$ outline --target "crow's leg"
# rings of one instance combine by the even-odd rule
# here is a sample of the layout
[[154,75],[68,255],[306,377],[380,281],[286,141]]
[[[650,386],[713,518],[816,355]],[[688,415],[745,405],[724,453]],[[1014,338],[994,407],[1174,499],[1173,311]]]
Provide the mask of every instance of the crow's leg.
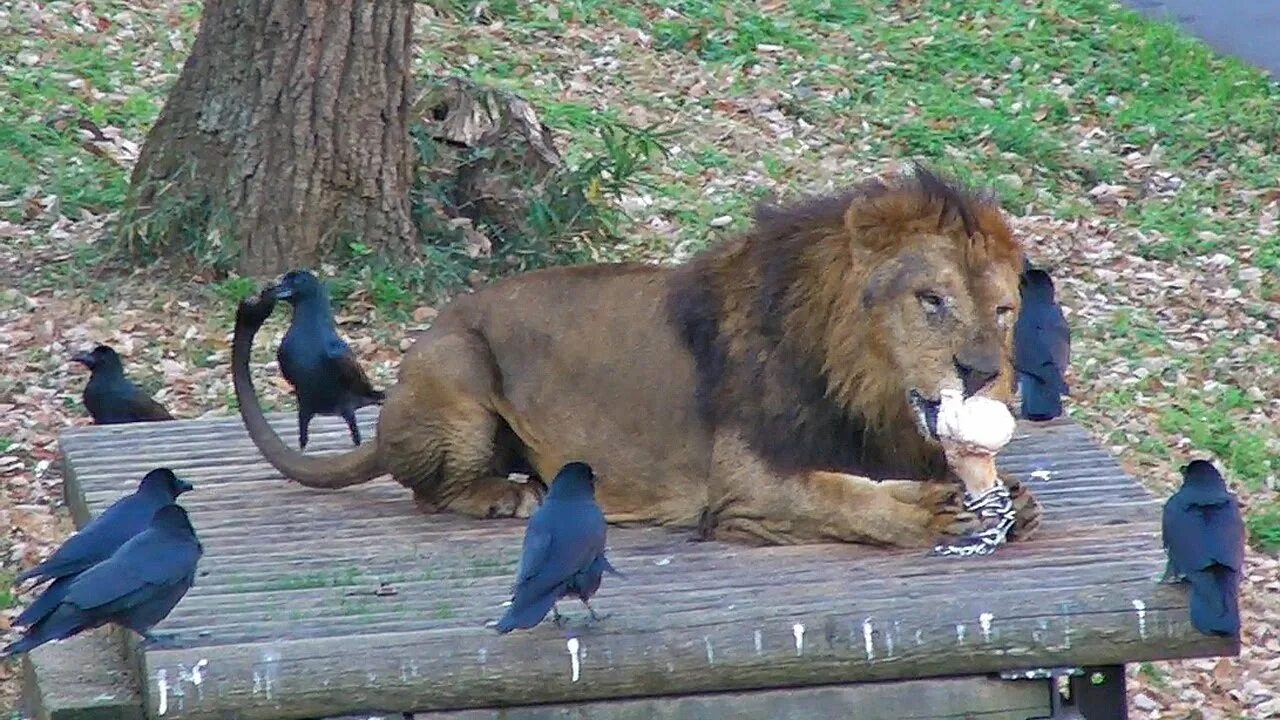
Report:
[[349,408],[345,408],[340,412],[341,416],[345,421],[349,429],[354,445],[361,445],[361,437],[354,411]]

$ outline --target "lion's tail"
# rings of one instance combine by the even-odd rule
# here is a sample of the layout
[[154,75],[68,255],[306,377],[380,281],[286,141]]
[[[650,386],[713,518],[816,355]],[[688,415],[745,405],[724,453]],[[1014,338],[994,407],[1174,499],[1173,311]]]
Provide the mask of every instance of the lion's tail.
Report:
[[376,438],[352,450],[339,455],[307,456],[287,446],[265,418],[254,388],[249,367],[253,339],[270,313],[273,301],[243,301],[237,310],[232,349],[233,382],[241,416],[250,437],[268,462],[287,477],[309,487],[330,489],[350,486],[369,481],[384,472]]

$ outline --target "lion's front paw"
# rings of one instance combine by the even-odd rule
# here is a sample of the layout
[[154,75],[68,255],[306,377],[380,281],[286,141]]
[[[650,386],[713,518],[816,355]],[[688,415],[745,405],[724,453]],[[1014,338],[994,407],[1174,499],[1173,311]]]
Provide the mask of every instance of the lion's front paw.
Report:
[[921,501],[923,506],[931,512],[929,530],[937,536],[965,536],[973,534],[982,529],[981,519],[965,507],[964,487],[955,483],[924,483],[925,487]]
[[1014,523],[1009,532],[1009,539],[1014,540],[1021,540],[1030,537],[1039,527],[1043,511],[1042,507],[1027,485],[1019,480],[1011,479],[1007,481],[1015,513]]

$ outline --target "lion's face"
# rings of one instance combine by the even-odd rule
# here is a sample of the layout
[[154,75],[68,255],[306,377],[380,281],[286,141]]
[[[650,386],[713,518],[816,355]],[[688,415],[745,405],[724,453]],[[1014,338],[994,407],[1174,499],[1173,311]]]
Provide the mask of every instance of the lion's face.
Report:
[[928,439],[936,440],[936,420],[942,390],[959,390],[967,397],[978,395],[1009,403],[1013,386],[1010,362],[1013,330],[1019,307],[1018,268],[1012,263],[984,257],[967,257],[957,253],[954,238],[924,235],[902,244],[900,251],[880,265],[871,274],[863,296],[864,308],[869,314],[874,336],[898,373],[901,394],[920,432]]

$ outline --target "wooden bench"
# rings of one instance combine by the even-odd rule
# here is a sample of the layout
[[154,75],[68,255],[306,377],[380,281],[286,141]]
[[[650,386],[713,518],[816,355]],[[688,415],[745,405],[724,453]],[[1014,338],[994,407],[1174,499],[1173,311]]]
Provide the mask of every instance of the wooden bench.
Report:
[[[237,417],[71,429],[61,436],[68,500],[78,525],[100,512],[155,466],[169,466],[197,487],[183,498],[206,549],[199,581],[157,632],[179,633],[181,648],[141,650],[121,631],[115,667],[89,672],[89,663],[102,663],[101,635],[44,647],[27,661],[28,692],[44,718],[136,717],[140,703],[146,717],[280,719],[413,713],[419,718],[532,718],[573,717],[644,718],[1049,718],[1053,680],[1035,669],[1080,667],[1073,693],[1088,720],[1124,716],[1123,663],[1238,653],[1234,640],[1201,636],[1189,626],[1185,589],[1156,584],[1164,563],[1159,538],[1159,503],[1071,421],[1022,425],[999,461],[1003,468],[1030,481],[1047,512],[1035,539],[1002,547],[994,556],[962,559],[847,545],[754,548],[719,542],[689,543],[686,535],[659,529],[610,529],[611,558],[627,578],[608,577],[593,605],[609,617],[590,628],[577,601],[561,603],[571,624],[499,636],[484,623],[501,615],[518,557],[524,521],[474,521],[451,515],[426,516],[417,511],[409,493],[387,478],[342,491],[315,491],[286,481],[260,457]],[[311,453],[350,447],[341,422],[324,417],[313,424]],[[284,437],[296,432],[292,413],[270,418]],[[369,438],[376,408],[359,416]],[[67,667],[81,662],[84,690]],[[103,683],[136,684],[108,693]]]

